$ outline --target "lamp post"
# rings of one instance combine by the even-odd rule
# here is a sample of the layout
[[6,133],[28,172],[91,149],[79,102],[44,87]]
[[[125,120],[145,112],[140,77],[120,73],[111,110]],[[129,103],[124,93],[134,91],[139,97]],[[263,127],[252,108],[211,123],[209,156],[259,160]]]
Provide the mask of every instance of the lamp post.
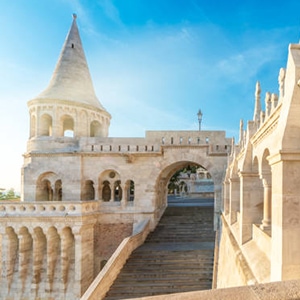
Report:
[[199,131],[201,131],[201,127],[202,117],[203,115],[201,110],[200,108],[197,114],[199,125]]

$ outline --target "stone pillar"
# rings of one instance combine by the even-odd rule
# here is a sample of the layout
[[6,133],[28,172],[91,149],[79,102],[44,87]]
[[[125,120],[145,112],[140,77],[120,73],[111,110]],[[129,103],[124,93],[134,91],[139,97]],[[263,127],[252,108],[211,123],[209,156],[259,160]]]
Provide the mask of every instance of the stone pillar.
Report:
[[100,198],[99,192],[99,188],[98,181],[94,181],[94,191],[95,195],[94,200],[99,200]]
[[226,179],[223,184],[223,210],[226,216],[227,215],[229,214],[229,198],[230,186],[230,182]]
[[19,268],[18,266],[19,272],[18,272],[20,283],[19,290],[19,294],[20,298],[25,297],[26,294],[27,298],[29,296],[31,279],[32,277],[33,255],[33,251],[32,247],[33,243],[32,238],[27,229],[23,227],[20,231],[19,238]]
[[32,277],[31,290],[31,294],[36,296],[36,298],[41,298],[45,297],[44,293],[45,289],[45,282],[47,278],[46,276],[47,264],[47,258],[46,254],[47,250],[47,244],[46,237],[41,228],[37,228],[31,232],[33,241],[33,247],[32,245],[33,253],[33,264]]
[[271,203],[272,193],[272,186],[270,182],[267,181],[269,180],[263,179],[264,197],[263,214],[263,218],[262,223],[259,227],[263,230],[269,230],[271,227],[271,209],[272,201]]
[[128,198],[128,192],[130,188],[130,184],[126,183],[122,186],[121,184],[122,192],[123,190],[122,194],[121,205],[122,207],[126,207],[127,206]]
[[109,202],[114,202],[115,200],[115,189],[114,185],[112,185],[111,192],[111,198]]
[[87,224],[80,227],[73,228],[73,232],[75,241],[75,278],[73,291],[74,295],[74,299],[80,299],[80,298],[92,282],[94,278],[93,269],[94,271],[94,228],[93,224]]
[[71,228],[65,228],[60,232],[61,240],[61,281],[60,279],[61,285],[60,289],[62,293],[66,299],[73,298],[74,279],[75,275],[74,273],[75,263],[75,250],[74,237],[70,229]]
[[300,153],[286,153],[282,152],[269,158],[272,172],[272,233],[271,272],[270,281],[278,281],[298,279],[300,278],[300,228],[300,206],[299,189],[300,167]]
[[262,195],[261,190],[262,192],[261,181],[257,173],[239,172],[240,180],[240,227],[240,243],[243,244],[248,241],[252,238],[252,227],[253,223],[258,223],[261,221],[261,217],[259,205],[261,203]]
[[2,231],[1,258],[2,259],[1,266],[1,287],[0,291],[1,299],[6,299],[7,296],[13,296],[15,291],[13,289],[13,283],[17,280],[18,262],[18,251],[19,243],[18,238],[16,234],[12,228],[6,228],[4,233]]
[[46,235],[47,241],[47,274],[46,291],[48,294],[48,296],[53,296],[57,295],[60,291],[61,256],[61,251],[60,253],[61,248],[60,244],[61,242],[60,237],[55,227],[51,227],[48,231]]
[[239,204],[240,198],[239,200],[240,194],[240,181],[238,177],[234,177],[229,179],[230,184],[229,201],[229,206],[230,224],[231,224],[235,223],[237,220],[237,211],[239,211],[240,207],[240,202]]

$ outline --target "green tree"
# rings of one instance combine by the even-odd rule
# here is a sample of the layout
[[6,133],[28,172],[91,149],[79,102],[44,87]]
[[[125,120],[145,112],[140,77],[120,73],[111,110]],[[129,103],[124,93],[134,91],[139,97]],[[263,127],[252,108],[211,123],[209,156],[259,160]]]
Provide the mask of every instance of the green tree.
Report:
[[20,198],[19,195],[16,194],[13,188],[11,188],[8,190],[0,189],[0,200],[18,200]]
[[4,192],[6,190],[1,188],[0,189],[0,200],[4,200],[6,196]]

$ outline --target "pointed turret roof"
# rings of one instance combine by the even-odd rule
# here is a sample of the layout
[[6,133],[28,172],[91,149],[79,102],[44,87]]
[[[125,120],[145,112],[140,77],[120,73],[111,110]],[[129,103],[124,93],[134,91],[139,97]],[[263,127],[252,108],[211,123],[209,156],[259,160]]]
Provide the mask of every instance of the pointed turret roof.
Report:
[[93,85],[83,48],[76,21],[77,16],[73,13],[73,21],[69,32],[67,36],[53,74],[49,86],[36,98],[41,99],[45,99],[64,100],[86,104],[105,110],[96,96]]

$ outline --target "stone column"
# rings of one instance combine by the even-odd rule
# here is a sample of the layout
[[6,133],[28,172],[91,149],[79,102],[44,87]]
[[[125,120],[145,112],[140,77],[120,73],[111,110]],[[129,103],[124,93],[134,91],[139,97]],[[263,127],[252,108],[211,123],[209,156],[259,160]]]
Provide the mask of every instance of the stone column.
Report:
[[229,179],[230,184],[229,201],[229,208],[230,224],[232,224],[236,222],[237,220],[237,211],[239,211],[240,203],[239,204],[240,198],[240,181],[238,177],[234,177]]
[[263,213],[263,218],[262,223],[259,227],[263,230],[269,230],[271,227],[271,207],[272,201],[271,203],[272,193],[272,186],[270,182],[269,183],[267,179],[263,179],[264,196]]
[[113,181],[110,181],[111,194],[111,198],[109,202],[114,202],[115,201],[114,197],[115,199],[115,185]]
[[19,268],[18,266],[19,272],[20,285],[19,288],[19,296],[20,296],[24,297],[27,292],[27,297],[30,290],[30,284],[32,276],[33,256],[33,251],[32,247],[33,243],[32,238],[27,229],[23,227],[20,231],[18,238],[19,238]]
[[13,289],[14,281],[17,280],[16,273],[18,270],[18,251],[19,243],[18,238],[16,234],[12,228],[6,228],[5,232],[1,230],[2,235],[1,252],[2,259],[1,266],[2,271],[1,274],[1,285],[0,294],[3,299],[6,299],[6,296],[13,296],[15,291]]
[[229,214],[229,198],[230,186],[230,182],[226,179],[223,184],[223,210],[226,216],[227,215]]
[[299,189],[300,167],[300,153],[286,153],[282,152],[269,158],[269,161],[271,165],[272,175],[272,224],[271,229],[272,233],[271,271],[270,281],[278,281],[300,279],[300,229],[300,206]]
[[33,242],[33,247],[32,245],[33,253],[33,267],[32,274],[31,293],[35,295],[37,298],[41,298],[45,297],[44,293],[45,289],[46,273],[47,267],[47,258],[46,254],[47,250],[47,244],[46,237],[44,233],[40,227],[36,229],[31,231]]
[[241,172],[239,173],[240,179],[240,232],[239,230],[240,236],[240,243],[243,244],[248,241],[252,238],[252,227],[254,223],[258,223],[262,220],[259,218],[256,216],[260,215],[261,209],[258,207],[261,202],[262,197],[262,193],[261,181],[257,173]]
[[130,187],[131,186],[127,183],[123,184],[125,185],[121,185],[122,190],[122,194],[121,205],[122,207],[126,207],[127,206],[128,198],[128,190]]
[[98,181],[94,181],[94,194],[95,192],[94,200],[99,200],[100,199],[99,192],[99,188]]
[[48,231],[46,235],[47,243],[47,273],[46,292],[50,295],[54,296],[55,294],[57,295],[60,291],[61,256],[61,240],[56,228],[52,227]]
[[75,278],[73,291],[74,295],[74,299],[80,299],[80,298],[92,282],[94,278],[93,269],[94,271],[94,229],[93,224],[87,224],[79,227],[73,228],[73,232],[75,241]]
[[60,288],[62,293],[66,299],[72,297],[73,297],[73,289],[74,279],[75,251],[74,238],[70,228],[65,228],[60,232],[61,240],[61,281],[60,279],[61,286]]

